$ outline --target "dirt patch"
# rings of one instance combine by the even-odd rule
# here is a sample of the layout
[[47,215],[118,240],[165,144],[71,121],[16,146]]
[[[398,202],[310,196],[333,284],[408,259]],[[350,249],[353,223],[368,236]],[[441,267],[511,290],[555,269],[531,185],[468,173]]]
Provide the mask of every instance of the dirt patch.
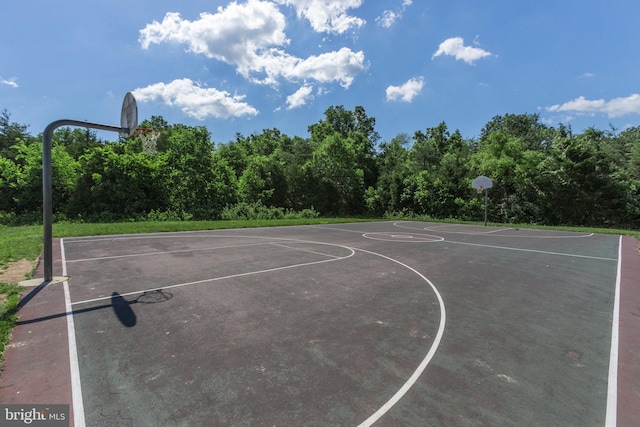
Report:
[[8,263],[8,267],[4,270],[0,272],[0,282],[11,283],[17,283],[22,281],[26,279],[28,274],[32,272],[34,268],[34,262],[24,259],[17,261]]

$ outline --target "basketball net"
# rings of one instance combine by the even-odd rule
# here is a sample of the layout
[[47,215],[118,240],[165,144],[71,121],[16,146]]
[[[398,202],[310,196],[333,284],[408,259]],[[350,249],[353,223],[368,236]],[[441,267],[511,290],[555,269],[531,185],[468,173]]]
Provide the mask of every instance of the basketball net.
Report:
[[142,152],[146,154],[155,154],[157,151],[157,141],[160,136],[162,132],[159,130],[148,128],[139,128],[135,130],[135,134],[139,137],[142,144]]
[[483,186],[480,186],[476,187],[476,189],[478,194],[482,193],[483,189],[484,190]]

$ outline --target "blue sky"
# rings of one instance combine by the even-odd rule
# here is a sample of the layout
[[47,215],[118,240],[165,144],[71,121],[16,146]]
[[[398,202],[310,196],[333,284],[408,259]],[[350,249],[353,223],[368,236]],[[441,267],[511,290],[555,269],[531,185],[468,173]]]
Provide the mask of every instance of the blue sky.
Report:
[[[401,133],[412,134],[445,121],[451,131],[459,129],[465,138],[478,136],[484,124],[498,114],[538,113],[545,124],[565,123],[578,133],[591,126],[603,129],[640,126],[640,2],[629,0],[490,0],[384,0],[248,0],[230,1],[108,0],[52,2],[48,0],[5,1],[0,19],[0,109],[8,109],[12,121],[29,125],[28,131],[35,136],[50,122],[64,118],[119,125],[122,99],[131,90],[137,98],[140,120],[161,114],[170,124],[205,125],[217,143],[233,140],[237,132],[246,135],[274,127],[291,136],[308,136],[307,127],[323,119],[327,107],[341,105],[350,110],[360,104],[375,121],[383,142]],[[117,134],[99,133],[102,138],[116,140]]]

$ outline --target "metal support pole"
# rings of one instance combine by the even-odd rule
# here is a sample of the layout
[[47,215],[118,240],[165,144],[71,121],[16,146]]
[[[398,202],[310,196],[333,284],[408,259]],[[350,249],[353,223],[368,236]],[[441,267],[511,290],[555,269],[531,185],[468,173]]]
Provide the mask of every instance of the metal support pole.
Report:
[[99,124],[82,121],[63,119],[51,123],[44,129],[42,144],[42,166],[43,188],[43,240],[44,281],[49,282],[53,280],[52,230],[52,215],[53,211],[52,192],[52,139],[53,133],[58,127],[65,126],[74,126],[129,134],[129,129],[115,126]]
[[488,189],[486,189],[484,190],[485,194],[485,201],[484,220],[484,226],[487,226],[487,214],[488,196]]

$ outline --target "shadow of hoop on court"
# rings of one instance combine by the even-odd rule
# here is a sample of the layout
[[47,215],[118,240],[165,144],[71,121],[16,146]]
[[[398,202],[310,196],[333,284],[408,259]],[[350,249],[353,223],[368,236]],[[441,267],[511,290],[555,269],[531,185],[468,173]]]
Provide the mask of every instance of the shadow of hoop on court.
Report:
[[152,304],[165,302],[173,298],[173,294],[158,288],[158,290],[146,291],[139,295],[134,299],[128,300],[117,292],[113,292],[109,304],[105,304],[97,306],[74,310],[70,312],[59,313],[32,319],[16,321],[16,326],[36,323],[70,315],[75,315],[94,311],[107,308],[113,308],[115,315],[122,324],[127,327],[132,327],[136,325],[137,321],[137,317],[131,306],[135,304]]

